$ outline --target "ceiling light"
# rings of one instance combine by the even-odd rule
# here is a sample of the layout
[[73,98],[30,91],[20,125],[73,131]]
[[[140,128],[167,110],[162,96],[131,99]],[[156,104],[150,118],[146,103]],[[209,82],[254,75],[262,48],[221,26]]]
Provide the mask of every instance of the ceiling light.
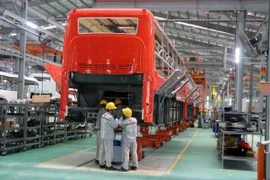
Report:
[[156,19],[159,20],[168,20],[165,18],[155,16]]
[[38,26],[33,23],[28,21],[27,23],[26,21],[26,25],[34,29],[38,29]]
[[44,30],[56,28],[56,26],[52,25],[53,26],[43,27]]
[[64,26],[66,26],[67,23],[65,22],[61,24]]
[[240,50],[241,49],[237,48],[235,50],[235,63],[239,63],[240,57]]
[[[196,25],[183,22],[179,22],[179,21],[174,23],[188,26],[202,29],[207,30],[214,32],[222,33],[225,34],[234,36],[234,34],[230,33],[229,33],[222,31],[217,30],[205,27]],[[162,17],[159,17],[155,16],[156,19],[159,20],[170,20]]]
[[31,66],[28,67],[31,68]]
[[10,36],[16,36],[18,34],[14,33],[11,33]]
[[134,27],[130,26],[120,26],[117,28],[121,29],[132,30],[136,29]]
[[196,25],[183,22],[177,22],[175,23],[183,25],[197,28],[210,31],[215,32],[226,34],[230,35],[234,35],[233,34],[222,31],[217,30],[209,28],[208,28],[201,26]]

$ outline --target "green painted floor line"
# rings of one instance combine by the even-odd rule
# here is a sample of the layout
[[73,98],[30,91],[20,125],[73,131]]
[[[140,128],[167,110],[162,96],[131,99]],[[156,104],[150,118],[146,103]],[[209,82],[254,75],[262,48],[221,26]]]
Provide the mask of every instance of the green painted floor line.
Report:
[[[217,158],[216,141],[217,141],[210,129],[201,129],[198,133],[175,166],[170,174],[164,174],[159,176],[155,175],[123,173],[117,172],[99,172],[83,170],[42,168],[38,167],[38,164],[73,153],[83,150],[94,152],[95,149],[85,150],[87,149],[96,146],[96,141],[94,137],[61,143],[55,145],[4,156],[0,156],[0,179],[15,180],[20,180],[33,179],[37,180],[41,179],[56,180],[81,180],[79,179],[111,180],[115,179],[120,180],[134,179],[147,180],[161,180],[165,179],[180,180],[184,180],[188,179],[195,180],[256,180],[256,171],[252,170],[253,167],[249,164],[241,163],[237,165],[242,167],[241,171],[222,169],[220,161]],[[176,136],[172,138],[172,140],[166,143],[159,149],[153,151],[149,156],[156,156],[172,158],[176,158],[188,143],[198,129],[196,128],[190,128]],[[227,166],[236,166],[237,163],[228,161]]]

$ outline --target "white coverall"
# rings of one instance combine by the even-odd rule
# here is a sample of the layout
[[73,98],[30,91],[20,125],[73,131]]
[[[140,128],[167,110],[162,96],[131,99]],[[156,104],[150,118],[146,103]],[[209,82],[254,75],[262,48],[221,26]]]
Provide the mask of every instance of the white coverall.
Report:
[[132,159],[131,166],[139,167],[138,166],[137,148],[137,144],[136,139],[138,133],[137,128],[137,122],[136,118],[131,117],[123,120],[121,119],[122,121],[120,125],[123,129],[122,135],[122,139],[123,157],[123,162],[122,167],[127,170],[128,170],[129,160],[129,154],[131,150]]
[[100,126],[101,128],[100,134],[101,140],[100,153],[99,162],[102,167],[105,163],[105,159],[106,161],[106,166],[108,167],[112,167],[111,162],[113,158],[113,147],[114,133],[114,129],[118,127],[118,122],[115,121],[113,116],[111,113],[107,112],[106,113],[102,115],[101,120]]
[[101,144],[100,140],[101,142],[100,137],[100,124],[101,118],[104,113],[106,113],[106,109],[103,107],[102,106],[97,115],[96,125],[95,127],[96,133],[96,147],[97,145],[96,154],[96,160],[99,160],[100,150],[100,142]]

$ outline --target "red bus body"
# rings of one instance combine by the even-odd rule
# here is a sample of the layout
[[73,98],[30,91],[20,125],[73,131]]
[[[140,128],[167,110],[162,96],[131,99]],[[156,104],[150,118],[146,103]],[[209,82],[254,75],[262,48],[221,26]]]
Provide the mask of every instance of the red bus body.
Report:
[[[73,10],[68,14],[66,30],[64,42],[63,58],[61,84],[60,118],[65,118],[66,108],[68,101],[68,92],[70,80],[70,73],[77,72],[82,74],[113,75],[122,75],[143,74],[142,100],[143,118],[145,123],[153,123],[154,95],[155,92],[165,80],[165,79],[158,75],[155,66],[155,35],[154,31],[155,23],[155,19],[153,15],[150,11],[143,9],[79,9],[77,10]],[[116,18],[121,17],[137,18],[138,20],[137,34],[132,35],[128,34],[116,34],[106,33],[78,34],[78,19],[84,17],[112,17]],[[187,86],[183,89],[176,96],[183,97],[189,93],[190,89]],[[159,25],[157,27],[161,29]]]

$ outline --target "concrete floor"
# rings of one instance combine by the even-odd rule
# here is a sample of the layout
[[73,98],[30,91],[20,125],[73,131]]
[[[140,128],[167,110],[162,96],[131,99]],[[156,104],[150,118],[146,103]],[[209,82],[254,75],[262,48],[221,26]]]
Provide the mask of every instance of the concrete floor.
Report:
[[239,180],[256,180],[256,163],[249,163],[233,161],[226,161],[224,170],[221,168],[221,164],[217,157],[216,143],[216,139],[210,129],[193,129],[191,128],[173,138],[170,142],[166,143],[159,150],[147,149],[146,154],[146,158],[139,163],[140,167],[138,171],[131,171],[127,173],[119,172],[113,172],[101,170],[92,162],[95,152],[95,137],[66,142],[46,147],[0,157],[0,180],[33,179],[73,179],[71,180],[88,179],[102,180],[109,179],[111,180],[116,179],[138,179],[142,180],[159,179],[173,179],[182,180],[186,179],[197,180],[222,180],[232,179]]

